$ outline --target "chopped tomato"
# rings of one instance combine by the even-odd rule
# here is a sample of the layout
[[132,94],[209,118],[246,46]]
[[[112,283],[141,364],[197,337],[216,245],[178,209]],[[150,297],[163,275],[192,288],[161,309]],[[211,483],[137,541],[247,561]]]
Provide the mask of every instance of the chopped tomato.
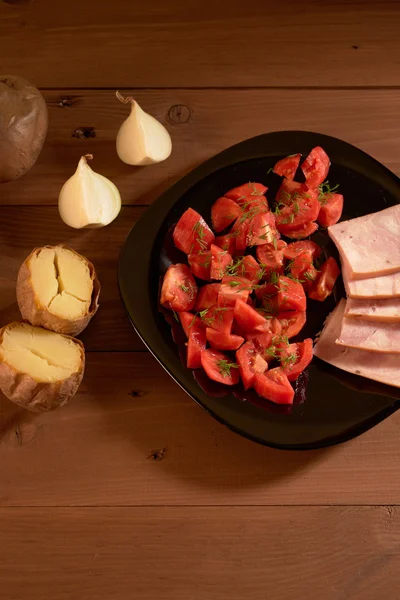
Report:
[[321,201],[321,208],[318,217],[318,221],[320,225],[324,227],[328,227],[338,222],[342,214],[343,208],[343,201],[344,203],[343,195],[334,193],[334,194],[325,195]]
[[189,207],[181,217],[174,229],[173,236],[175,246],[187,254],[193,254],[202,251],[208,250],[215,237],[213,233],[201,215],[191,208]]
[[204,280],[210,280],[211,278],[210,269],[211,271],[211,260],[212,258],[211,251],[207,250],[208,251],[201,251],[195,254],[188,254],[188,260],[192,273],[198,278]]
[[255,374],[258,373],[264,373],[268,368],[268,364],[260,355],[256,350],[254,343],[250,341],[245,343],[236,353],[236,358],[239,368],[240,375],[244,386],[246,390],[253,386]]
[[218,295],[220,290],[221,284],[219,283],[211,283],[199,288],[196,300],[195,309],[197,311],[201,311],[205,309],[209,308],[214,305],[218,304]]
[[270,332],[266,331],[259,331],[255,330],[255,331],[245,334],[245,339],[248,341],[252,341],[257,349],[261,351],[271,346],[272,341],[274,334]]
[[306,311],[283,311],[277,314],[277,318],[281,325],[281,334],[285,336],[289,339],[296,336],[302,329],[306,322]]
[[213,244],[211,246],[211,261],[210,278],[214,280],[221,280],[225,273],[226,269],[232,262],[232,256],[226,251],[221,249]]
[[189,337],[189,331],[191,326],[196,323],[196,324],[201,325],[201,321],[199,317],[195,316],[193,313],[185,311],[179,313],[179,318],[186,337]]
[[209,343],[212,348],[219,350],[223,350],[230,351],[237,350],[243,343],[245,341],[243,337],[237,335],[231,334],[222,333],[211,328],[206,328],[206,336]]
[[187,347],[187,367],[191,369],[196,369],[202,367],[201,359],[201,355],[202,351],[206,349],[206,333],[205,328],[199,320],[194,322],[189,328],[189,331]]
[[313,344],[312,339],[308,338],[302,342],[291,344],[281,352],[281,366],[290,381],[295,381],[304,370],[311,362],[313,357]]
[[304,161],[301,166],[303,172],[308,186],[315,188],[323,182],[327,177],[330,165],[330,160],[324,149],[318,146],[313,148],[310,153]]
[[190,270],[186,264],[174,264],[169,266],[164,276],[161,293],[161,303],[164,307],[178,312],[185,311],[190,311],[194,306],[197,293],[197,286]]
[[301,154],[294,154],[296,155],[289,156],[285,158],[278,161],[273,168],[273,172],[276,174],[286,178],[289,180],[293,180],[300,163]]
[[225,197],[220,197],[213,205],[211,211],[211,216],[212,226],[215,232],[219,233],[234,222],[242,213],[242,209],[238,206],[237,202]]
[[278,311],[278,297],[277,293],[278,291],[277,284],[265,283],[255,290],[256,297],[260,301],[261,307],[265,313],[269,315],[275,315]]
[[311,287],[308,293],[309,297],[315,300],[323,301],[331,294],[336,281],[340,273],[340,269],[336,261],[333,257],[329,257],[325,263],[321,267],[317,278]]
[[314,222],[310,222],[299,228],[300,229],[293,230],[284,234],[285,235],[293,239],[303,239],[310,236],[317,231],[318,227],[318,224]]
[[253,331],[258,327],[265,325],[266,320],[263,316],[243,300],[237,299],[235,304],[234,311],[234,317],[235,321],[239,326],[243,330],[247,332]]
[[262,374],[256,374],[254,378],[254,388],[259,395],[264,398],[278,404],[292,404],[294,397],[294,391],[286,375],[282,369],[279,367]]
[[222,249],[228,251],[232,256],[235,252],[236,248],[235,237],[230,234],[227,234],[227,235],[215,237],[214,244]]
[[264,195],[268,188],[262,184],[250,182],[232,189],[225,193],[225,197],[229,198],[237,202],[244,198]]
[[243,210],[243,212],[247,212],[258,208],[259,209],[269,210],[268,201],[264,195],[250,195],[252,196],[241,197],[237,202]]
[[234,307],[237,299],[240,298],[246,302],[253,288],[251,282],[247,279],[243,277],[232,275],[225,275],[222,280],[218,299],[218,303],[222,306],[230,306]]
[[280,187],[277,193],[276,200],[277,205],[278,209],[281,204],[286,205],[290,204],[294,201],[308,194],[309,190],[307,184],[289,180],[285,178],[282,182]]
[[280,276],[279,278],[277,299],[279,311],[306,311],[306,297],[303,288],[301,284],[285,276]]
[[290,271],[292,276],[296,279],[303,283],[303,282],[310,281],[311,276],[313,281],[315,277],[312,271],[311,267],[313,267],[313,253],[309,250],[304,250],[295,257],[289,264]]
[[249,222],[249,229],[247,235],[247,246],[257,246],[272,243],[277,239],[278,235],[276,223],[274,214],[271,212],[267,212],[262,210],[252,217]]
[[310,240],[300,241],[291,243],[283,248],[283,253],[285,258],[290,261],[294,259],[301,253],[306,250],[311,251],[313,259],[317,259],[321,253],[321,248],[314,242]]
[[228,356],[216,350],[207,349],[202,351],[201,356],[201,363],[203,368],[210,379],[228,385],[234,385],[238,383],[239,379],[238,365],[232,362]]
[[257,257],[265,271],[265,277],[268,277],[272,270],[278,273],[283,272],[284,258],[284,250],[287,244],[282,240],[278,240],[272,244],[266,244],[261,246],[257,246],[256,253]]
[[279,212],[276,216],[276,225],[279,231],[284,235],[290,235],[290,231],[295,231],[307,224],[317,219],[321,207],[318,201],[315,193],[310,192],[308,197],[302,197],[288,205],[286,205],[279,209]]
[[258,284],[263,274],[263,272],[259,264],[254,257],[250,255],[246,255],[243,259],[239,268],[240,274],[254,284]]
[[205,309],[199,313],[202,321],[204,325],[222,333],[229,334],[231,333],[232,326],[234,313],[234,309],[231,307],[226,307],[212,306],[211,308]]

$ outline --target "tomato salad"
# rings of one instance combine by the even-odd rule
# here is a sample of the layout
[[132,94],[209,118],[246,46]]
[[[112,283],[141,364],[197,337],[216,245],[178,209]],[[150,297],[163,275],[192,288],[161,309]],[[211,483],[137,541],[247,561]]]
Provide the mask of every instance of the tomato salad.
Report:
[[[313,343],[310,337],[294,344],[290,340],[300,333],[306,321],[307,297],[323,302],[331,293],[340,271],[335,259],[331,257],[321,264],[321,248],[308,237],[318,229],[318,224],[324,227],[334,224],[340,219],[343,207],[343,198],[326,180],[331,162],[323,148],[315,147],[300,166],[305,178],[305,184],[293,180],[302,160],[300,153],[276,162],[273,171],[283,179],[271,211],[266,195],[267,189],[262,183],[250,182],[230,190],[213,204],[211,212],[212,229],[198,212],[190,208],[181,216],[173,232],[174,245],[187,255],[187,264],[172,264],[164,275],[161,296],[161,305],[175,312],[187,337],[187,368],[203,369],[210,379],[229,386],[235,385],[241,380],[245,389],[253,388],[263,398],[279,404],[292,404],[294,396],[293,382],[312,361]],[[200,287],[197,280],[208,282]]]

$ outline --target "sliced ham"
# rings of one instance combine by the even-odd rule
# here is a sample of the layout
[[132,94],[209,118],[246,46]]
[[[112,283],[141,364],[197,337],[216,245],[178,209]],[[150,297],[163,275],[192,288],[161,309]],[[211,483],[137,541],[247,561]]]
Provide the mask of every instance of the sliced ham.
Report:
[[381,211],[350,220],[338,223],[328,228],[328,233],[338,248],[342,258],[348,268],[349,280],[361,279],[380,276],[400,271],[400,204]]
[[400,387],[400,359],[398,354],[383,354],[350,348],[335,343],[340,333],[345,307],[345,301],[343,298],[328,318],[325,326],[317,342],[314,347],[314,355],[326,362],[345,371],[365,377],[378,382],[398,387]]
[[348,298],[346,303],[345,316],[357,319],[362,319],[376,321],[396,323],[400,323],[400,298],[376,299],[360,299]]
[[[376,353],[383,353],[400,354],[400,324],[392,323],[375,322],[362,319],[356,319],[349,317],[344,317],[342,323],[342,327],[336,343],[341,345],[373,352]],[[400,357],[399,359],[399,367],[400,365]]]
[[346,263],[342,260],[342,275],[347,295],[352,298],[361,299],[369,299],[374,298],[378,299],[395,298],[400,297],[400,273],[396,273],[387,275],[359,280],[350,280]]

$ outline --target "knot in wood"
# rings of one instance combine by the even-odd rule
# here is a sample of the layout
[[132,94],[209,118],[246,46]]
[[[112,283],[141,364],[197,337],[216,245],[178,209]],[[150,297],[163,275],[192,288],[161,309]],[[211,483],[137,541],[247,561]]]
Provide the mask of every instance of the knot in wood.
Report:
[[192,114],[191,110],[188,106],[180,104],[176,104],[171,107],[168,112],[168,119],[171,123],[176,124],[183,124],[188,123],[191,119]]

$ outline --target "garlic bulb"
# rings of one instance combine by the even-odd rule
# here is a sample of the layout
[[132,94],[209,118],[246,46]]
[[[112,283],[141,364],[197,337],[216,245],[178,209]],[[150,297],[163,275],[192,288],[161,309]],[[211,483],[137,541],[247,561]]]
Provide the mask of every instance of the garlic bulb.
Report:
[[125,98],[117,91],[116,96],[122,103],[131,103],[131,113],[121,126],[118,133],[116,142],[117,152],[120,159],[124,162],[131,165],[147,165],[162,162],[170,156],[172,149],[171,137],[166,129],[160,122],[150,115],[145,112],[133,98],[129,97]]
[[87,159],[92,159],[93,155],[89,154],[81,157],[76,171],[72,177],[65,183],[60,192],[58,204],[60,216],[65,223],[71,227],[78,229],[83,228],[94,228],[106,226],[118,216],[121,208],[121,198],[117,187],[107,178],[93,171],[87,163]]

